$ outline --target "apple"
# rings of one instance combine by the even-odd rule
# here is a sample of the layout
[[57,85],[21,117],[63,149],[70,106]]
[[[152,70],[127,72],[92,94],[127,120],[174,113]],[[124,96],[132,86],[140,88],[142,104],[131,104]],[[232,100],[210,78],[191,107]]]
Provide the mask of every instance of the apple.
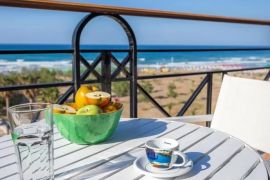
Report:
[[85,106],[81,108],[77,111],[76,115],[94,115],[102,113],[102,111],[99,106],[95,105],[89,105]]
[[75,95],[75,100],[76,108],[78,108],[78,109],[83,107],[87,105],[89,105],[86,95],[86,94],[91,92],[98,91],[99,89],[98,87],[94,86],[86,85],[82,85],[78,90]]
[[96,91],[94,92],[90,92],[85,95],[87,99],[88,104],[92,105],[96,105],[102,107],[103,107],[109,104],[111,97],[111,95],[109,93],[100,91]]

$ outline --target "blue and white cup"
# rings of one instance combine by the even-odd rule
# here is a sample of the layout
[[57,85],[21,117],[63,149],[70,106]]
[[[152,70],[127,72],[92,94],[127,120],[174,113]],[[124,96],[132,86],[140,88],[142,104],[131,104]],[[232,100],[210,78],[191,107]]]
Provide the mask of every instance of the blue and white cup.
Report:
[[[187,162],[186,156],[181,152],[179,150],[179,144],[176,140],[172,139],[164,138],[160,138],[156,139],[150,140],[145,143],[146,153],[147,157],[149,161],[152,165],[153,167],[163,169],[169,169],[173,167],[180,167],[184,166]],[[180,158],[181,158],[180,163],[176,163],[176,161]]]

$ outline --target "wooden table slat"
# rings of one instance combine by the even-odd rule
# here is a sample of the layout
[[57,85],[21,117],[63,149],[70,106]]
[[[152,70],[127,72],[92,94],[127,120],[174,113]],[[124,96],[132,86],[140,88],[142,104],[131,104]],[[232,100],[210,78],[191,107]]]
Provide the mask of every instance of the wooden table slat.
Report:
[[10,140],[6,141],[5,141],[0,144],[0,151],[3,151],[10,147],[11,149],[13,146],[13,142]]
[[[182,177],[182,178],[186,178],[188,180],[206,179],[210,175],[221,167],[222,167],[224,163],[226,163],[229,159],[231,157],[238,153],[243,147],[243,145],[237,140],[233,139],[229,139],[215,149],[206,156],[194,163],[194,166],[192,170],[187,174]],[[213,143],[208,141],[207,141],[207,144],[204,145],[209,146]]]
[[18,170],[18,167],[16,163],[12,164],[12,165],[1,168],[0,171],[1,172],[0,175],[0,179],[4,178],[5,177],[9,176],[13,174],[17,174]]
[[[239,153],[227,164],[212,177],[213,180],[218,180],[222,178],[233,180],[238,180],[242,178],[243,179],[251,169],[254,165],[256,167],[260,161],[259,157],[253,154],[256,152],[250,150],[249,148],[245,148]],[[233,178],[232,176],[231,178],[231,174],[234,174]]]
[[[131,120],[128,122],[120,122],[118,127],[117,127],[116,131],[113,135],[109,140],[107,140],[105,144],[99,144],[92,147],[90,146],[71,144],[73,143],[68,144],[68,145],[61,148],[55,150],[54,155],[55,159],[59,159],[57,158],[62,157],[67,154],[75,152],[82,152],[87,151],[87,155],[91,154],[92,152],[89,150],[92,149],[95,151],[93,153],[96,153],[97,149],[101,147],[102,149],[107,148],[113,145],[115,145],[122,142],[123,140],[127,140],[123,134],[130,134],[126,136],[132,137],[131,133],[135,133],[139,135],[145,131],[144,127],[153,126],[151,125],[157,121],[140,120],[134,119],[135,120]],[[157,124],[157,126],[162,126],[162,124]]]
[[[14,172],[17,172],[17,168],[16,159],[14,152],[14,147],[11,140],[8,142],[4,142],[6,143],[10,143],[10,147],[4,149],[6,150],[2,151],[1,149],[0,153],[1,157],[2,157],[0,163],[0,170],[3,170],[3,173],[0,173],[0,178],[7,176],[11,174],[14,174]],[[118,129],[125,129],[129,126],[131,126],[132,127],[134,125],[138,127],[139,127],[145,124],[152,123],[155,121],[150,121],[134,119],[125,119],[120,121],[122,122],[120,123],[119,124]],[[56,140],[54,144],[55,144],[56,147],[58,147],[58,143],[63,141],[69,144],[71,144],[60,135],[60,132],[59,134],[56,128],[55,130],[54,139]],[[72,144],[72,148],[74,146],[79,146],[81,145]],[[64,151],[64,153],[68,153],[66,152]],[[11,171],[8,170],[11,169]]]
[[[113,157],[128,151],[138,146],[142,145],[145,140],[151,139],[162,135],[169,132],[178,127],[183,126],[183,124],[181,123],[171,123],[167,124],[167,126],[164,130],[164,126],[159,126],[158,122],[162,122],[160,121],[156,121],[156,123],[152,123],[152,124],[141,129],[135,129],[135,133],[130,132],[129,134],[123,134],[124,137],[129,139],[129,140],[112,147],[108,146],[110,147],[107,149],[103,149],[100,153],[93,155],[95,156],[89,155],[86,154],[90,151],[85,151],[86,155],[87,156],[83,156],[83,158],[80,158],[76,161],[71,164],[70,163],[63,167],[61,164],[63,168],[56,170],[56,174],[63,173],[61,172],[66,172],[73,169],[79,169],[81,170],[85,168],[90,169],[96,166],[98,165],[96,164],[105,163],[101,160],[109,160],[109,158]],[[68,159],[61,160],[61,159],[60,158],[59,163],[63,164],[63,161],[68,161]],[[97,145],[93,149],[97,149],[101,146]],[[142,131],[138,134],[136,134],[136,132],[140,132],[138,131]],[[110,141],[109,143],[104,145],[110,145]],[[68,158],[72,157],[69,154]],[[78,153],[80,154],[81,157],[82,153]],[[86,163],[88,165],[85,167]],[[73,160],[74,162],[74,157]]]
[[[137,148],[118,157],[96,168],[82,172],[78,178],[86,178],[103,179],[108,176],[110,180],[114,174],[119,172],[124,168],[126,168],[130,166],[132,167],[133,162],[136,158],[145,154],[144,146],[141,146],[141,148]],[[199,130],[205,128],[199,128],[198,130],[198,127],[190,124],[186,124],[186,125],[176,129],[169,133],[163,136],[163,137],[168,138],[172,138],[177,139],[184,138],[188,137],[186,135],[191,133],[200,132]],[[126,176],[118,177],[116,178],[121,179],[131,179],[135,178],[139,175],[135,172],[130,172],[130,170]],[[103,170],[106,169],[106,171]]]
[[[245,177],[248,180],[256,179],[267,180],[267,172],[260,156],[252,149],[247,146],[242,142],[224,133],[196,125],[160,119],[122,119],[115,133],[110,139],[103,143],[90,146],[72,144],[55,131],[55,141],[54,145],[55,153],[55,179],[108,179],[112,180],[125,179],[153,179],[142,175],[134,170],[133,163],[136,158],[145,154],[144,143],[148,140],[159,137],[164,137],[176,139],[180,144],[180,149],[188,155],[194,162],[194,166],[191,172],[175,179],[197,180],[198,179],[217,179],[226,180],[241,179]],[[14,149],[10,136],[0,137],[0,179],[8,179],[15,180],[19,178]]]
[[[7,140],[1,143],[0,144],[0,158],[2,158],[8,155],[13,155],[15,153],[14,150],[13,141],[12,143],[11,137],[10,135],[7,135],[3,137],[7,137]],[[53,144],[58,144],[56,143],[60,140],[64,140],[68,142],[69,141],[65,140],[57,130],[56,128],[54,135],[54,139],[55,143]],[[1,163],[0,161],[0,165],[1,167]]]
[[11,137],[6,135],[7,136],[1,136],[0,139],[0,146],[1,144],[2,143],[8,141],[12,140],[11,139]]
[[[192,126],[188,123],[187,126],[180,128],[173,132],[163,137],[177,139],[180,144],[180,150],[181,148],[181,143],[184,148],[186,148],[183,143],[187,143],[187,147],[191,145],[194,145],[190,148],[192,152],[197,152],[199,148],[205,150],[200,154],[202,157],[204,152],[205,154],[208,150],[212,149],[212,146],[215,146],[219,144],[227,138],[227,136],[223,134],[219,133],[214,133],[210,135],[203,139],[199,136],[203,135],[203,133],[208,134],[209,132],[213,132],[213,130],[208,129],[208,131],[204,130],[207,128],[200,128],[195,131],[189,131],[192,133],[185,132],[183,129],[188,128]],[[120,178],[127,179],[134,179],[140,177],[141,177],[141,175],[134,171],[132,166],[131,166],[120,171],[115,174],[113,174],[108,178],[111,179],[122,179]],[[209,138],[211,139],[208,139],[212,142],[211,146],[205,146],[205,141]],[[198,149],[193,149],[195,148],[192,149],[195,145]],[[138,158],[138,155],[133,155]],[[189,134],[184,136],[183,135],[183,134]],[[192,157],[195,157],[194,153]],[[144,152],[144,148],[142,151]],[[200,141],[197,140],[201,139]],[[190,141],[187,140],[191,139],[190,140]],[[196,144],[193,143],[196,142]],[[198,157],[200,156],[195,156]]]
[[[95,155],[96,158],[98,153],[103,151],[108,150],[115,146],[120,145],[125,142],[131,139],[138,137],[142,137],[152,133],[151,129],[151,126],[153,130],[156,129],[160,128],[156,134],[160,133],[161,130],[165,130],[164,122],[158,121],[151,121],[153,122],[147,124],[141,128],[133,129],[135,128],[124,130],[126,131],[122,131],[123,134],[117,135],[117,131],[114,136],[117,136],[117,140],[113,138],[106,142],[92,146],[80,146],[83,147],[67,155],[55,159],[55,165],[56,173],[60,172],[66,169],[72,168],[73,167],[77,168],[76,164],[79,164],[84,165],[84,163],[80,163],[80,161],[85,161],[85,160],[93,155]],[[63,154],[68,154],[64,152],[67,150],[67,149],[61,149]],[[57,157],[57,149],[55,153]],[[87,161],[86,164],[90,162],[92,161]],[[75,147],[77,147],[77,145],[72,146]],[[67,148],[70,149],[72,148],[70,147]]]
[[[62,154],[60,155],[66,154],[70,152],[75,148],[76,149],[78,149],[85,146],[78,145],[70,143],[68,140],[64,139],[58,131],[59,130],[55,129],[54,140],[55,140],[54,145],[55,152],[54,153],[54,157],[57,158],[58,156],[57,157],[59,150]],[[0,163],[0,167],[6,164],[16,162],[16,158],[13,158],[9,156],[15,156],[15,152],[14,147],[12,141],[4,142],[8,144],[4,150],[0,150],[0,157],[1,159]],[[148,123],[150,123],[153,121],[149,121],[143,120],[145,121],[134,119],[130,120],[129,119],[129,123],[125,123],[128,121],[127,120],[123,121],[122,120],[120,124],[119,122],[118,130],[120,131],[123,129],[127,129],[128,127],[126,126],[130,126],[131,129],[134,124],[135,129],[136,127],[140,127]],[[65,145],[71,145],[67,147],[65,148],[67,149],[61,149],[59,148],[64,148]],[[14,159],[13,160],[12,162],[10,160],[10,158]],[[0,146],[0,149],[1,149],[2,146]],[[7,161],[9,162],[4,162]]]
[[213,130],[212,129],[201,127],[203,128],[198,129],[197,131],[193,132],[190,134],[189,134],[185,137],[180,139],[179,142],[180,146],[179,144],[179,149],[182,151],[195,144],[196,143],[198,143],[200,141],[213,133]]
[[265,169],[264,163],[262,162],[260,162],[257,166],[245,179],[246,180],[258,180],[265,179],[266,176],[267,178],[267,173]]

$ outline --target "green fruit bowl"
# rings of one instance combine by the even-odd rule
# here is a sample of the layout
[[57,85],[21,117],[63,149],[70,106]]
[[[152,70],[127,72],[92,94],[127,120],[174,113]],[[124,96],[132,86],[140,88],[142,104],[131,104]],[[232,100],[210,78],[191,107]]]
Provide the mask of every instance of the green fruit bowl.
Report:
[[116,128],[120,119],[123,110],[122,108],[116,111],[108,113],[103,113],[95,115],[83,115],[61,114],[54,114],[54,121],[58,130],[64,138],[68,140],[73,143],[80,144],[96,144],[104,141],[108,139],[112,134]]

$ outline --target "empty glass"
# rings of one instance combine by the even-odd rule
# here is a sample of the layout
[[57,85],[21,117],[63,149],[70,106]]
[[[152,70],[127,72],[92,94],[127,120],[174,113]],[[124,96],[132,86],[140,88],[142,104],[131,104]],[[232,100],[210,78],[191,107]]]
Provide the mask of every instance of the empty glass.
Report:
[[15,151],[17,156],[20,176],[21,179],[25,180],[32,179],[43,179],[41,180],[49,179],[53,179],[53,127],[52,108],[52,104],[40,103],[28,103],[14,106],[9,108],[9,117],[11,124],[11,132],[12,137],[15,147]]

